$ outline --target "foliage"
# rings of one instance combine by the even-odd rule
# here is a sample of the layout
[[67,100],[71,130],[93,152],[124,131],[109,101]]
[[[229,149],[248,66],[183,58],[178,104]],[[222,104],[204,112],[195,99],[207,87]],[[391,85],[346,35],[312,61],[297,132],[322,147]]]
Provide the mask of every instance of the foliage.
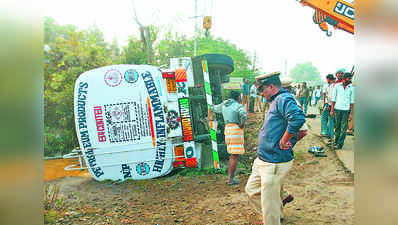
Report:
[[163,39],[158,42],[155,47],[156,48],[155,57],[155,63],[160,66],[161,65],[169,65],[170,58],[183,57],[193,57],[193,40],[188,38],[185,36],[180,36],[176,33],[174,33],[170,30],[164,35]]
[[103,40],[103,36],[101,32],[98,28],[94,27],[84,31],[80,31],[71,26],[62,26],[53,22],[52,19],[45,18],[45,44],[49,47],[44,53],[45,62],[44,67],[44,113],[45,155],[49,155],[57,153],[66,153],[78,145],[75,131],[73,113],[73,97],[75,80],[81,74],[86,71],[99,67],[112,64],[112,52],[107,47],[109,46]]
[[202,36],[197,40],[198,46],[198,55],[212,53],[225,54],[229,56],[233,59],[234,63],[234,72],[230,75],[233,77],[241,77],[249,79],[254,80],[255,73],[259,70],[252,71],[251,64],[251,60],[248,54],[244,50],[240,49],[234,44],[226,40],[209,35],[208,37]]
[[303,151],[295,151],[294,154],[294,160],[298,162],[300,162],[304,161]]
[[[146,50],[147,48],[145,43],[136,37],[132,36],[130,36],[128,40],[128,42],[127,46],[124,46],[121,55],[121,63],[124,64],[148,64],[148,53]],[[156,41],[159,31],[159,29],[153,26],[150,26],[149,29],[152,43]]]
[[59,197],[59,192],[60,188],[59,185],[55,184],[47,184],[45,185],[44,196],[44,217],[45,223],[55,224],[56,221],[60,216],[56,210],[57,209],[61,209],[65,206],[64,205],[63,199]]
[[295,83],[307,82],[307,86],[309,84],[310,86],[314,85],[318,85],[322,84],[322,80],[321,79],[319,70],[314,66],[313,66],[311,62],[306,62],[304,63],[298,64],[293,67],[290,72],[291,77]]

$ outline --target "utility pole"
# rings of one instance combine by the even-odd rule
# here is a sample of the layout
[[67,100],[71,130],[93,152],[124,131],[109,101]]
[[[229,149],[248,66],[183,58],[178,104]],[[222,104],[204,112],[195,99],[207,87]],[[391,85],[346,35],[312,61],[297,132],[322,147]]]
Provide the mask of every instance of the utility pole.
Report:
[[256,51],[254,51],[253,59],[252,68],[253,75],[255,78],[255,70],[256,66],[255,68],[256,64]]
[[287,78],[288,77],[287,70],[287,59],[285,59],[285,66],[284,70],[285,68],[284,74]]

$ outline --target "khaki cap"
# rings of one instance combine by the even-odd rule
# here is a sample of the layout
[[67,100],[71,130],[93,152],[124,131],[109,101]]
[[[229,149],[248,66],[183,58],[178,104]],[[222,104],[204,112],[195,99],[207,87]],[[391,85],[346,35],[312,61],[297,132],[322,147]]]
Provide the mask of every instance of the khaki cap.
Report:
[[281,72],[277,71],[277,72],[270,73],[268,74],[260,75],[256,77],[255,76],[256,81],[260,81],[268,79],[273,77],[280,76]]
[[291,86],[291,85],[293,81],[292,79],[288,77],[285,77],[281,79],[282,86],[283,88]]

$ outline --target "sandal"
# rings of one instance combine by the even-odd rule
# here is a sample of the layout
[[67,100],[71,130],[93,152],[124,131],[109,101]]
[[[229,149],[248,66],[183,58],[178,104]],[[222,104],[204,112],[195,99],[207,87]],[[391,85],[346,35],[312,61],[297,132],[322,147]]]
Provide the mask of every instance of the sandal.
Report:
[[322,152],[323,153],[324,151],[324,147],[322,146],[312,146],[314,147],[310,147],[308,151],[308,152],[313,154]]

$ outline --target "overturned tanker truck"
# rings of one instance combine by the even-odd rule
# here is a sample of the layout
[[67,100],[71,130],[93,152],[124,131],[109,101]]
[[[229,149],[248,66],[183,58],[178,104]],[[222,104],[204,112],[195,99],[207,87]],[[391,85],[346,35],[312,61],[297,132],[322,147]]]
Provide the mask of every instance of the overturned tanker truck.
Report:
[[175,168],[220,168],[219,159],[227,157],[226,146],[224,140],[224,122],[222,116],[218,114],[209,121],[208,108],[210,104],[220,104],[223,100],[223,89],[222,84],[229,82],[229,75],[234,69],[234,62],[229,56],[220,54],[207,54],[191,58],[187,57],[170,59],[170,67],[164,71],[158,67],[147,65],[112,65],[90,70],[80,75],[76,81],[74,93],[74,111],[76,131],[80,146],[63,158],[77,158],[80,164],[68,165],[64,170],[82,170],[87,169],[93,178],[100,181],[105,180],[120,180],[131,179],[135,180],[155,178],[169,173]]

